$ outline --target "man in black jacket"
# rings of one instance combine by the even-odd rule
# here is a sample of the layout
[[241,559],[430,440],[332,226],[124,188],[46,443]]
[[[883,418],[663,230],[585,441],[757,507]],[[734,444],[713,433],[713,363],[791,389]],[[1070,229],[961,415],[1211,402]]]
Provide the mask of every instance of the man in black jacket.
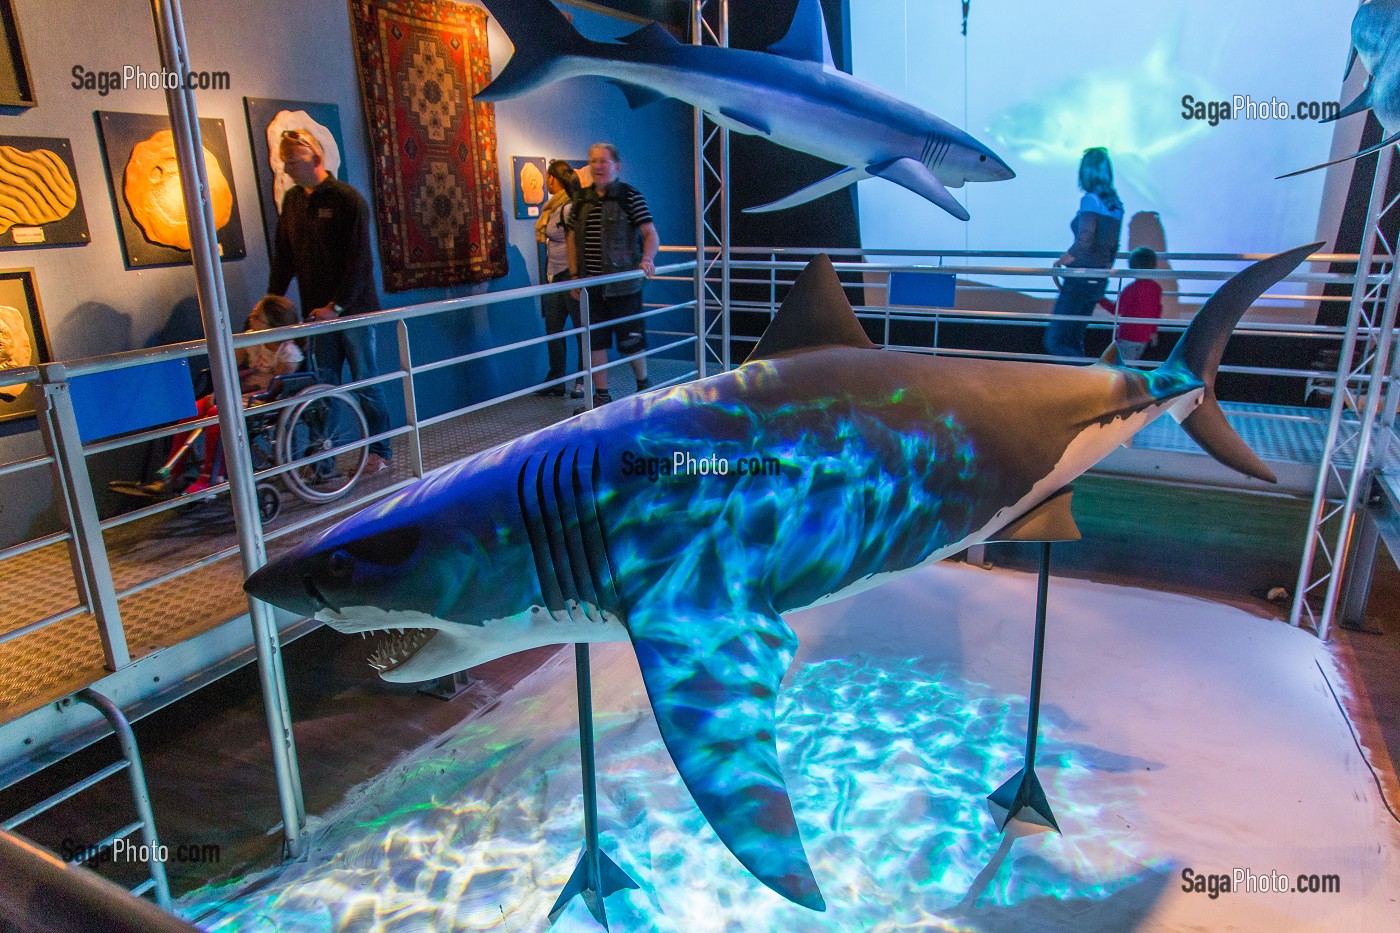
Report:
[[[293,276],[297,279],[305,320],[320,321],[380,310],[375,286],[369,233],[370,211],[366,201],[355,189],[326,172],[321,144],[306,130],[287,130],[282,136],[278,148],[286,172],[295,184],[283,197],[268,287],[269,294],[285,295]],[[315,337],[313,349],[320,381],[340,385],[347,365],[351,382],[377,375],[374,327],[370,325]],[[382,384],[357,390],[371,435],[387,430],[387,411]],[[387,471],[393,453],[387,439],[371,444],[364,475]]]

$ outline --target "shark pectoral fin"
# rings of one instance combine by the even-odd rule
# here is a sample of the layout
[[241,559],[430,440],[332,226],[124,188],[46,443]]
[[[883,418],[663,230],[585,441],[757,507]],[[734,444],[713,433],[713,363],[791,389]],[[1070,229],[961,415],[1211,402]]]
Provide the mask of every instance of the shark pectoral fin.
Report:
[[986,542],[1051,542],[1080,540],[1082,536],[1073,518],[1071,507],[1072,487],[1065,487],[1031,510],[988,538]]
[[644,87],[619,79],[607,79],[609,83],[613,85],[622,91],[631,109],[636,109],[667,98],[667,95],[649,88]]
[[1372,108],[1372,92],[1374,84],[1373,78],[1355,99],[1340,110],[1334,115],[1324,118],[1318,122],[1324,123],[1332,122],[1368,109]]
[[819,0],[799,0],[788,30],[784,37],[766,49],[770,53],[795,60],[818,63],[827,68],[834,68],[824,17]]
[[770,136],[771,130],[767,120],[755,113],[741,110],[733,107],[720,107],[717,114],[730,124],[729,128],[742,133]]
[[1391,136],[1372,146],[1351,155],[1338,159],[1316,165],[1279,176],[1274,180],[1279,180],[1289,178],[1363,157],[1379,151],[1400,141],[1400,132]]
[[871,175],[880,177],[906,188],[937,205],[959,220],[967,221],[971,216],[962,204],[955,199],[941,181],[922,163],[910,157],[903,157],[869,165],[866,170]]
[[785,197],[763,205],[744,209],[742,213],[757,213],[784,210],[807,202],[842,189],[870,176],[862,167],[847,167],[822,180],[807,186]]
[[1346,63],[1342,80],[1344,83],[1349,76],[1358,58],[1359,52],[1353,43],[1349,50],[1348,58]]
[[[626,622],[661,734],[685,785],[720,840],[758,880],[796,903],[820,911],[825,905],[808,863],[778,762],[775,739],[775,713],[778,688],[798,644],[794,633],[776,612],[732,605],[702,613],[668,597],[630,608]],[[717,580],[718,593],[730,592]]]

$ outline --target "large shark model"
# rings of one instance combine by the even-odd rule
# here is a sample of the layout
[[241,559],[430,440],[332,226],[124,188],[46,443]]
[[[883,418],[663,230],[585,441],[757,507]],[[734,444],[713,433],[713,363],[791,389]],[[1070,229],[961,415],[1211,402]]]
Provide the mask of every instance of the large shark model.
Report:
[[1000,181],[1015,174],[991,149],[951,124],[834,68],[819,0],[800,0],[787,35],[766,52],[684,45],[655,22],[615,43],[594,42],[581,35],[549,0],[484,0],[515,45],[515,53],[495,80],[474,96],[479,101],[500,101],[563,79],[583,75],[603,76],[622,88],[633,108],[670,96],[695,106],[732,131],[766,137],[774,142],[847,167],[824,180],[748,212],[780,210],[806,202],[871,176],[885,178],[932,202],[962,221],[970,215],[948,190],[970,181]]
[[1366,86],[1359,95],[1336,114],[1319,121],[1326,123],[1368,110],[1373,111],[1381,125],[1383,133],[1391,133],[1379,142],[1352,155],[1280,176],[1288,178],[1368,155],[1400,141],[1400,0],[1367,0],[1355,13],[1352,23],[1352,45],[1343,79],[1349,76],[1357,60],[1361,62],[1370,76]]
[[618,401],[447,467],[305,542],[250,577],[246,589],[256,597],[351,632],[409,629],[377,659],[385,680],[422,682],[530,647],[567,642],[631,641],[665,745],[700,809],[726,846],[761,881],[799,904],[821,910],[823,901],[805,855],[775,752],[775,701],[798,642],[782,614],[860,591],[977,543],[994,540],[1074,539],[1065,486],[1157,416],[1170,411],[1211,455],[1237,470],[1268,481],[1274,476],[1227,424],[1211,389],[1226,339],[1251,303],[1321,243],[1260,260],[1225,283],[1204,306],[1166,361],[1150,372],[1119,366],[1114,355],[1085,367],[909,354],[876,349],[851,309],[829,260],[820,256],[803,272],[750,358],[734,371]]

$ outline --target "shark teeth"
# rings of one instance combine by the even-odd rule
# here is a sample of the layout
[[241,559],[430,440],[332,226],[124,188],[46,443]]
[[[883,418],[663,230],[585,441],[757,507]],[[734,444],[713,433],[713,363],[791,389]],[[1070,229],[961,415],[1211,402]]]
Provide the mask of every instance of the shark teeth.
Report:
[[400,666],[408,660],[436,634],[436,629],[412,629],[406,632],[402,629],[394,629],[393,633],[379,643],[368,659],[369,665],[380,674],[384,673]]

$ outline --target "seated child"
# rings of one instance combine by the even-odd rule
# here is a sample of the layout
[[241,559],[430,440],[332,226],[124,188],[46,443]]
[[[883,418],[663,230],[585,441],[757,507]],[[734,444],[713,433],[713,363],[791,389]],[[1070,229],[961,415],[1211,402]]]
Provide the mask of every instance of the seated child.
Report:
[[[1149,344],[1156,345],[1157,324],[1126,323],[1121,318],[1160,319],[1162,312],[1162,287],[1153,279],[1136,279],[1119,293],[1116,310],[1120,318],[1115,335],[1121,358],[1126,361],[1140,360]],[[1147,247],[1139,247],[1130,254],[1129,269],[1156,269],[1158,258],[1156,252]],[[1099,303],[1112,313],[1115,309],[1112,303],[1104,300]]]
[[[260,344],[237,351],[242,392],[246,406],[252,396],[267,390],[273,377],[297,372],[305,357],[295,340],[284,340],[274,344]],[[287,326],[299,323],[299,315],[294,305],[283,296],[267,295],[257,303],[249,316],[245,331],[254,331]],[[217,423],[205,428],[202,463],[199,476],[185,491],[190,494],[202,491],[211,485],[220,453],[220,431]],[[198,417],[204,417],[218,413],[211,393],[197,400]],[[177,448],[183,439],[178,435],[175,441]]]

